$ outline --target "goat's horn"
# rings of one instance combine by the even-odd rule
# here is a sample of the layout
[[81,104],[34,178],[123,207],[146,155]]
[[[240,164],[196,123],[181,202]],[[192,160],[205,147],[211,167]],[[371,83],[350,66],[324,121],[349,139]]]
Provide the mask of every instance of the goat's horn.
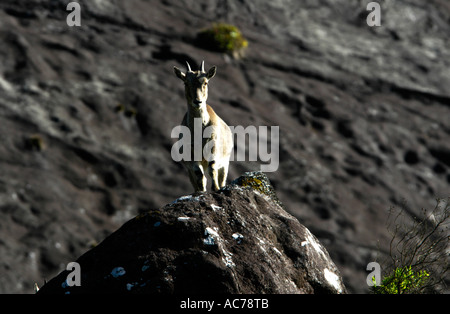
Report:
[[190,73],[192,71],[190,66],[188,62],[186,60],[187,67],[187,69]]
[[204,65],[204,61],[203,59],[201,66],[201,71],[204,72],[205,72]]

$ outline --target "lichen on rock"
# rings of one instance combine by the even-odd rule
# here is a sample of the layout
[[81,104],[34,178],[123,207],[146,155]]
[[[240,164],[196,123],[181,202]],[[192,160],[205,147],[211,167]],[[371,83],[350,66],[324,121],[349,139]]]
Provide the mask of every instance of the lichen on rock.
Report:
[[243,175],[231,182],[230,186],[237,186],[245,188],[249,188],[254,190],[272,199],[275,203],[284,208],[282,203],[277,196],[273,187],[267,175],[262,172],[258,171],[252,172],[245,172]]

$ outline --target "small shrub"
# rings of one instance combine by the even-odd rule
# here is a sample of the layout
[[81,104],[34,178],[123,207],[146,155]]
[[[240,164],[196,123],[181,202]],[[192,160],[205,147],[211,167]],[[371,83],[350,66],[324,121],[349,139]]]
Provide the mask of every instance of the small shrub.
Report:
[[134,108],[127,108],[124,113],[124,115],[128,118],[132,118],[136,117],[137,113],[137,110]]
[[34,134],[25,139],[25,145],[26,149],[33,151],[43,151],[45,148],[45,143],[43,139],[40,135],[36,134]]
[[207,49],[219,52],[228,53],[233,55],[242,53],[243,50],[248,47],[248,42],[242,35],[239,29],[235,26],[229,24],[223,23],[216,23],[210,28],[200,31],[197,36],[197,40],[200,45]]
[[123,114],[125,117],[130,118],[135,118],[137,115],[137,109],[131,107],[127,107],[124,105],[119,103],[115,106],[114,110],[116,113]]
[[124,105],[119,103],[119,104],[116,105],[114,109],[114,111],[118,113],[123,112],[124,112],[126,108],[125,107]]
[[415,293],[421,290],[421,289],[427,282],[430,275],[426,270],[414,271],[410,265],[405,267],[399,267],[395,269],[391,275],[385,277],[382,281],[380,285],[376,285],[375,277],[371,278],[374,285],[372,288],[372,293],[377,294],[400,294]]
[[[450,222],[450,198],[446,200],[438,199],[435,208],[430,212],[424,209],[422,217],[405,215],[405,208],[392,208],[389,217],[388,229],[392,236],[389,248],[389,261],[384,262],[383,268],[390,270],[389,275],[384,277],[380,285],[372,287],[371,292],[379,294],[432,293],[448,293],[447,285],[449,281],[448,273],[450,269],[448,248],[450,247],[450,238],[449,234]],[[376,283],[373,277],[371,282]]]
[[253,172],[247,172],[242,176],[234,180],[230,185],[236,185],[241,187],[255,190],[269,197],[281,207],[284,207],[282,203],[278,198],[273,187],[268,178],[264,173],[257,171]]

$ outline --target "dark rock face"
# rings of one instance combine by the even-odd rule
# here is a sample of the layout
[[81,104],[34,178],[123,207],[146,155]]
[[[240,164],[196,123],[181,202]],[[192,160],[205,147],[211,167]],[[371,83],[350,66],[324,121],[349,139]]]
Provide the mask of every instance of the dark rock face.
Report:
[[[81,286],[69,287],[66,281],[69,271],[64,271],[41,288],[40,293],[186,293],[190,294],[201,293],[345,293],[346,289],[339,272],[326,250],[311,232],[283,209],[274,198],[250,187],[243,187],[236,183],[227,186],[217,193],[199,193],[182,197],[163,207],[140,215],[126,223],[97,246],[86,253],[77,260],[81,267]],[[269,180],[262,175],[246,174],[245,182],[255,181],[259,186],[271,187]]]

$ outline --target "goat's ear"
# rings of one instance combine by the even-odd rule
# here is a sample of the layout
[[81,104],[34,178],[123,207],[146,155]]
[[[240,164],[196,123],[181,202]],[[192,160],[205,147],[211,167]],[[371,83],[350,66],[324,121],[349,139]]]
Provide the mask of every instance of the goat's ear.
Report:
[[209,71],[208,71],[206,76],[208,80],[212,79],[215,76],[217,68],[218,67],[214,66],[210,68]]
[[174,67],[174,72],[177,77],[184,81],[185,81],[186,76],[187,75],[180,70],[180,69],[175,66]]

